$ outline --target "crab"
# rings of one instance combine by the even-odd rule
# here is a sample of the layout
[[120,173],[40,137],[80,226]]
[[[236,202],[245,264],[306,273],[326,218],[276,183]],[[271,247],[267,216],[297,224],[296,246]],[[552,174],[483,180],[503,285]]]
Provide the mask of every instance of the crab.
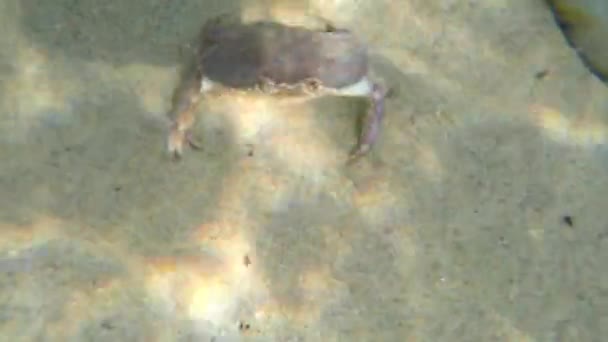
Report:
[[202,95],[217,88],[258,91],[268,94],[289,92],[316,97],[328,95],[340,96],[363,97],[369,100],[369,108],[356,145],[349,155],[349,160],[356,159],[369,151],[377,139],[385,110],[386,87],[370,78],[367,48],[350,30],[337,28],[325,20],[323,29],[311,29],[301,26],[284,24],[274,21],[259,21],[244,23],[232,16],[222,15],[209,20],[201,29],[194,71],[187,80],[186,86],[177,94],[176,104],[170,114],[172,119],[168,141],[168,150],[177,160],[181,157],[186,145],[199,150],[202,146],[193,136],[191,130],[195,122],[196,113]]

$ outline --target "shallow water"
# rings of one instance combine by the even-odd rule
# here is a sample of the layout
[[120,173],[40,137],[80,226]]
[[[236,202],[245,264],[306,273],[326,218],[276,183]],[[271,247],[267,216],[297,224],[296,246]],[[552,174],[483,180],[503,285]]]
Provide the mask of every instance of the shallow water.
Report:
[[[608,233],[605,200],[608,187],[606,148],[608,91],[585,68],[569,48],[546,7],[526,1],[459,2],[379,1],[373,5],[355,1],[194,1],[80,1],[0,0],[0,214],[0,341],[602,341],[608,333]],[[240,10],[245,16],[263,13],[290,22],[307,9],[352,29],[371,43],[373,74],[397,90],[387,104],[387,114],[380,141],[370,155],[350,167],[343,163],[355,141],[357,116],[365,111],[365,102],[341,98],[295,101],[241,94],[208,97],[201,107],[196,133],[204,143],[203,151],[188,151],[181,162],[173,164],[166,154],[167,113],[191,39],[204,19],[228,10]]]

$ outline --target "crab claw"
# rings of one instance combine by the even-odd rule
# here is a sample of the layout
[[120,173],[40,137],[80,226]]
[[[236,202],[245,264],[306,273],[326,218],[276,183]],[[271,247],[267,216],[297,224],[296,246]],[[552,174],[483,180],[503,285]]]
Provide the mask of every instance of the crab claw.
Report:
[[187,85],[185,89],[178,94],[178,98],[177,105],[173,112],[174,115],[168,115],[173,118],[168,138],[168,151],[175,159],[179,159],[183,155],[184,146],[187,145],[195,149],[201,149],[201,144],[195,140],[190,130],[195,122],[195,115],[197,110],[197,106],[200,100],[201,94],[200,88],[201,86],[199,73]]
[[176,122],[172,125],[168,140],[168,149],[170,154],[176,159],[180,159],[183,153],[184,147],[186,144],[195,149],[201,149],[201,144],[194,138],[192,134],[188,129],[184,129]]
[[173,159],[179,159],[183,153],[183,149],[184,143],[186,139],[185,132],[179,129],[177,123],[173,123],[168,137],[168,150],[170,154],[175,158]]
[[193,102],[187,107],[179,112],[174,121],[172,122],[168,138],[168,150],[170,154],[172,154],[175,159],[181,158],[185,144],[195,149],[200,149],[201,145],[193,136],[190,130],[193,125],[195,120],[196,102]]
[[379,84],[375,83],[372,86],[372,90],[370,94],[370,100],[371,104],[365,119],[361,134],[360,133],[358,144],[349,156],[349,160],[355,160],[369,152],[369,151],[376,141],[378,137],[385,110],[385,98],[387,93],[387,89]]

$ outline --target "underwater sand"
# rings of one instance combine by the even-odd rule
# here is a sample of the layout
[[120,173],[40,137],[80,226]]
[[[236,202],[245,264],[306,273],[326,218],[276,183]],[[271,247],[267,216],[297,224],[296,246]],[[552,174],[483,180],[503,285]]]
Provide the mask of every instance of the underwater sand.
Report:
[[[542,2],[524,1],[248,1],[83,1],[0,0],[0,341],[604,341],[608,335],[608,157],[608,90],[580,63]],[[166,154],[167,113],[191,39],[205,19],[230,9],[249,15],[265,13],[290,21],[303,7],[350,28],[370,43],[374,76],[394,87],[380,139],[371,155],[348,167],[343,162],[356,140],[356,121],[365,110],[365,101],[329,97],[312,101],[284,101],[252,95],[214,96],[203,102],[195,134],[205,143],[202,151],[188,151],[181,162],[173,164]]]

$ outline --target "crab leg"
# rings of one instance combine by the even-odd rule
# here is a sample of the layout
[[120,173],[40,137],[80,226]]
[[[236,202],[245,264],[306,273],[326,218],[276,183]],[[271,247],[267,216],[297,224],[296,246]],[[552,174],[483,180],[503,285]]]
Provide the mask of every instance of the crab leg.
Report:
[[195,76],[190,79],[183,89],[177,95],[176,104],[171,113],[172,121],[168,141],[168,151],[176,158],[181,157],[185,144],[197,149],[200,148],[200,144],[194,139],[190,130],[195,122],[195,116],[202,93],[202,74],[197,72]]
[[360,133],[358,145],[350,155],[351,160],[356,159],[367,153],[377,140],[385,111],[385,99],[387,91],[384,87],[378,84],[374,83],[371,88],[370,99],[371,104],[365,119],[361,134]]

